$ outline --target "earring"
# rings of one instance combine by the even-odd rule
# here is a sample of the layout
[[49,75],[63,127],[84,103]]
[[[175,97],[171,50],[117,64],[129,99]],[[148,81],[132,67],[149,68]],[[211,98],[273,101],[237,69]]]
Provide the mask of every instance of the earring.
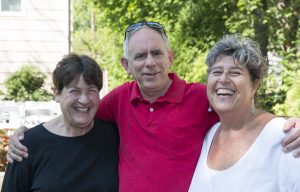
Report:
[[255,112],[255,108],[254,99],[252,100],[251,113],[254,114]]
[[212,112],[212,109],[210,105],[209,104],[208,111],[208,112]]

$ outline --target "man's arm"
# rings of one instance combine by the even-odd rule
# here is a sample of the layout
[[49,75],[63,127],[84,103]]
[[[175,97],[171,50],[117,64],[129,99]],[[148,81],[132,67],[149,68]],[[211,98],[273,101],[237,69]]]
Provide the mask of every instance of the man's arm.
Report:
[[[294,157],[300,157],[300,118],[289,118],[285,124],[284,126],[284,130],[289,132],[288,136],[284,139],[282,143],[283,149],[286,152],[294,151],[293,152]],[[27,148],[19,142],[19,137],[20,139],[24,137],[24,132],[26,131],[26,127],[21,127],[16,130],[14,134],[11,138],[9,144],[8,153],[7,158],[9,162],[13,162],[13,160],[20,161],[24,160],[22,159],[28,157]]]
[[115,102],[113,100],[114,94],[113,96],[113,91],[110,92],[102,98],[99,104],[98,109],[96,115],[96,117],[106,121],[110,121],[111,122],[116,123],[114,112],[114,106]]

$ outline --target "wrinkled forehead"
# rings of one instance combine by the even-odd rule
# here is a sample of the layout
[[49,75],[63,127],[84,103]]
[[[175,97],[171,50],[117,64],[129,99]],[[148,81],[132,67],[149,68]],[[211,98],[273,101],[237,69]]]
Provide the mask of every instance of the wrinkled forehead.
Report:
[[135,32],[131,37],[128,44],[129,51],[133,51],[139,49],[166,49],[166,46],[163,38],[160,34],[159,32],[148,27],[144,27]]
[[222,54],[220,55],[219,55],[214,63],[212,64],[213,66],[217,64],[217,65],[221,65],[226,63],[227,64],[229,63],[230,64],[238,66],[242,64],[237,60],[239,59],[237,59],[231,55],[226,55]]
[[133,36],[139,31],[146,29],[149,31],[153,31],[157,33],[161,36],[164,34],[162,33],[166,33],[165,32],[159,29],[151,27],[146,25],[143,25],[139,27],[126,33],[127,39],[130,40],[132,36]]
[[142,27],[137,29],[133,31],[129,37],[129,42],[130,42],[135,39],[145,40],[143,41],[145,41],[149,39],[153,39],[155,38],[160,40],[163,41],[163,38],[160,32],[152,28],[145,26]]
[[213,69],[235,69],[240,68],[238,69],[248,70],[245,65],[243,65],[235,58],[231,56],[227,55],[220,55],[213,64],[208,67],[208,72],[209,72]]

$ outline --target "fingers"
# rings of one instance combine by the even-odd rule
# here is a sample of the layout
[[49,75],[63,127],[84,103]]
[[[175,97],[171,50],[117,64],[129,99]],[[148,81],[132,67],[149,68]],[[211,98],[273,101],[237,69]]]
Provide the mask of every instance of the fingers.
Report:
[[8,145],[7,160],[10,164],[11,163],[15,160],[18,161],[22,161],[23,159],[28,157],[27,148],[23,145],[21,144],[17,135],[15,133],[14,135],[10,137]]
[[295,151],[297,152],[293,152],[293,156],[296,158],[300,158],[300,151]]
[[15,160],[19,162],[20,162],[24,159],[22,157],[18,156],[13,153],[9,151],[8,151],[7,155],[7,159],[8,163],[13,163],[14,159]]
[[8,163],[13,163],[13,159],[11,157],[10,159],[9,152],[7,152],[6,158]]
[[10,151],[10,148],[15,149],[16,149],[17,153],[19,151],[27,152],[27,148],[23,145],[21,143],[19,140],[20,139],[16,136],[18,135],[14,135],[10,137],[9,141],[9,151],[11,152],[13,151]]
[[[296,126],[296,124],[297,126],[300,126],[300,119],[298,118],[291,118],[287,119],[287,120],[284,125],[283,130],[286,132],[290,130]],[[299,121],[298,124],[298,125],[297,124],[297,119]]]
[[295,126],[293,127],[285,130],[288,130],[286,138],[284,138],[282,142],[282,146],[286,148],[285,150],[288,152],[297,148],[299,148],[300,150],[300,142],[299,144],[300,136],[300,123],[296,124],[298,123],[296,122],[300,120],[299,118],[289,118],[286,122],[284,126],[284,127]]
[[16,159],[13,157],[17,156],[26,158],[28,157],[27,150],[28,149],[24,150],[20,150],[13,145],[9,145],[8,148],[9,156],[14,159],[17,160],[20,158]]
[[293,149],[297,149],[295,148],[300,147],[299,141],[300,133],[300,129],[296,128],[295,128],[291,130],[290,130],[287,135],[287,137],[283,139],[282,144],[283,148],[284,147],[290,146],[287,148]]
[[19,127],[19,128],[15,130],[13,135],[19,138],[19,140],[22,140],[24,137],[24,133],[27,129],[27,127],[23,126]]
[[[300,156],[300,138],[298,138],[291,143],[283,147],[283,151],[286,152],[294,151],[293,152],[293,156],[297,158],[299,158]],[[298,150],[295,150],[296,149]]]
[[285,152],[289,152],[293,151],[294,158],[295,157],[300,157],[300,129],[298,128],[294,128],[288,132],[287,137],[282,141],[283,151]]

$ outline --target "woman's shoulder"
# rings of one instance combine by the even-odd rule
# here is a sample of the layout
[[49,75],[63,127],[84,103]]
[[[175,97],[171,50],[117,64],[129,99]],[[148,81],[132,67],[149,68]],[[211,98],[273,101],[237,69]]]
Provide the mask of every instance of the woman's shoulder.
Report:
[[44,132],[44,128],[43,124],[38,124],[40,125],[36,125],[35,127],[30,128],[24,133],[25,135],[24,140],[27,139],[36,137],[36,135],[40,135]]
[[109,132],[115,134],[119,134],[117,133],[118,131],[117,126],[113,122],[107,121],[97,118],[95,118],[94,121],[94,125],[93,129],[94,129],[98,132]]
[[285,134],[283,130],[283,127],[286,121],[286,119],[282,117],[275,117],[271,119],[266,123],[266,124],[264,128],[265,131],[269,133],[267,134],[273,135],[277,137],[280,136],[280,137],[284,137]]
[[102,126],[106,128],[113,127],[111,128],[116,128],[116,125],[112,122],[103,120],[98,118],[94,118],[94,126]]
[[97,140],[97,141],[102,143],[105,142],[109,144],[117,144],[114,146],[118,146],[119,142],[119,135],[117,127],[114,123],[110,122],[95,118],[94,125],[90,134],[87,135],[87,139],[88,138],[92,140]]
[[46,131],[44,126],[42,125],[44,124],[40,124],[36,126],[28,129],[24,134],[24,138],[21,142],[25,144],[29,143],[33,143],[39,141],[39,140],[43,140],[43,137],[47,136],[47,131]]

